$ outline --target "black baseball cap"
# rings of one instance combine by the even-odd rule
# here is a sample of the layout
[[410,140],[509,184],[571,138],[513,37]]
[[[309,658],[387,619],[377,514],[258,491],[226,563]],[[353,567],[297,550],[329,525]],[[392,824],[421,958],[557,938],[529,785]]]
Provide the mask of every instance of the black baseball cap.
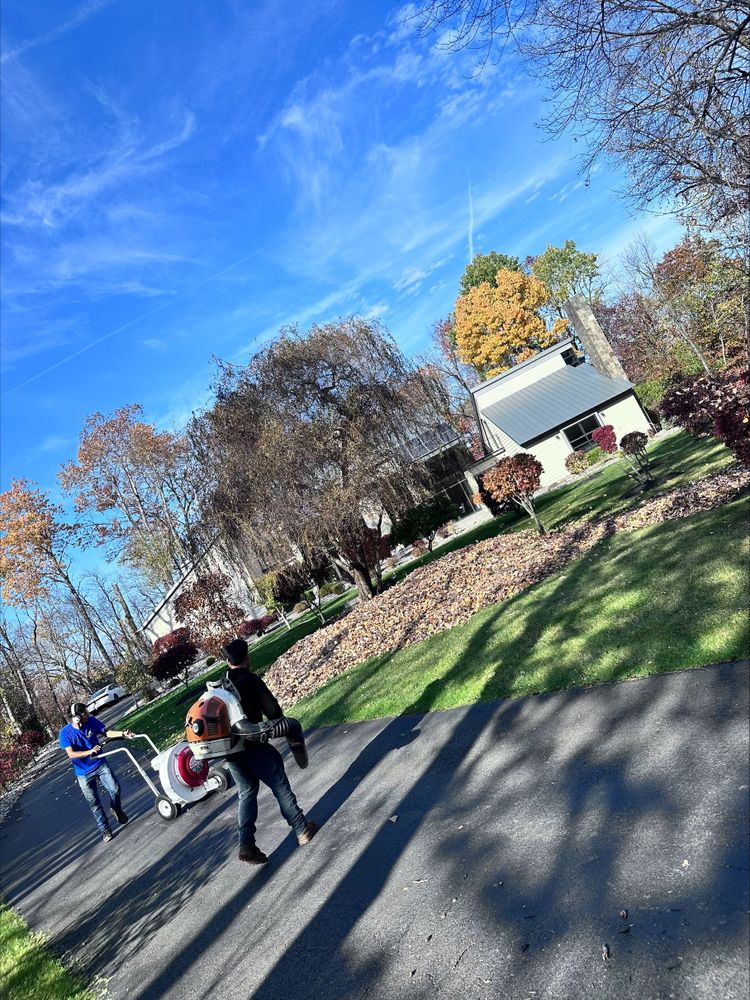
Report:
[[70,706],[70,713],[71,717],[79,717],[85,714],[88,714],[88,710],[86,704],[82,703],[72,703]]

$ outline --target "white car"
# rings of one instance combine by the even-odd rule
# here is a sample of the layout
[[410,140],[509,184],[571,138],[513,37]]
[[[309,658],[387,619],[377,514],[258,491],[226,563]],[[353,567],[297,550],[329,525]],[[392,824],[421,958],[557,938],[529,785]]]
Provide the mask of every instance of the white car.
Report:
[[125,697],[127,693],[125,689],[112,683],[93,693],[87,704],[87,708],[88,712],[93,714],[97,711],[111,704],[117,703],[121,698]]

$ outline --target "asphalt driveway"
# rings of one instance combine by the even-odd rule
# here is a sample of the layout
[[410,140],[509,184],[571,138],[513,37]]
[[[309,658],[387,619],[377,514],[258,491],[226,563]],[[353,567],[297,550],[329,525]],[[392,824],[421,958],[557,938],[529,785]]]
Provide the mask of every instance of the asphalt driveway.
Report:
[[307,1000],[326,998],[633,998],[747,998],[748,982],[748,664],[707,668],[578,691],[318,730],[309,739],[311,765],[305,773],[287,765],[301,804],[323,827],[311,845],[297,849],[266,790],[261,791],[258,843],[270,856],[262,870],[241,865],[234,856],[235,791],[208,798],[170,824],[158,819],[144,783],[115,759],[131,821],[108,846],[101,842],[65,759],[27,790],[0,832],[0,891],[34,928],[47,931],[51,947],[75,960],[117,1000],[196,997]]

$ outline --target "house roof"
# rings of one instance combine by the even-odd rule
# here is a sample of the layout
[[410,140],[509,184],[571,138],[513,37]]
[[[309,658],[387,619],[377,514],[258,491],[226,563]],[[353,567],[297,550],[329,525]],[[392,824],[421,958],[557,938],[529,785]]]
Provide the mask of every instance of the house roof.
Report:
[[502,380],[514,375],[521,370],[533,366],[540,361],[571,346],[574,342],[574,337],[568,336],[549,347],[493,377],[483,381],[469,390],[474,396],[488,387],[496,384]]
[[589,364],[581,364],[575,367],[565,366],[501,399],[481,409],[483,415],[522,447],[535,440],[632,389],[631,383],[625,379],[605,377]]

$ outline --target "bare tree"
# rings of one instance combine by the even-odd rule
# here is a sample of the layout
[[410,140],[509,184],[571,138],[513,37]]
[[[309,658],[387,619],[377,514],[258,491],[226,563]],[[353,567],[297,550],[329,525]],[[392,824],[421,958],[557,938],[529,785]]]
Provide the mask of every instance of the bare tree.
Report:
[[549,87],[550,111],[542,125],[555,136],[570,128],[586,142],[585,170],[604,152],[623,162],[630,176],[630,195],[637,204],[650,205],[664,198],[676,208],[700,213],[710,227],[735,228],[735,236],[745,241],[750,187],[750,9],[746,3],[724,0],[512,0],[424,0],[418,12],[424,31],[448,30],[449,48],[477,47],[482,65],[509,47],[520,53],[535,76],[543,78]]

